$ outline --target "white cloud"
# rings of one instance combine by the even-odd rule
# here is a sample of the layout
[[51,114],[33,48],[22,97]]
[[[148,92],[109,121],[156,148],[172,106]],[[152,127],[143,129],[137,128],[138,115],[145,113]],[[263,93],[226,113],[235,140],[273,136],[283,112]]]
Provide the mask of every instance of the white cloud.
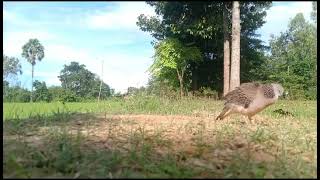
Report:
[[18,13],[13,11],[9,11],[5,9],[3,9],[3,21],[6,23],[17,25],[24,28],[29,27],[34,27],[36,25],[40,25],[40,22],[30,21],[28,23],[28,21],[25,16],[22,16],[22,15]]
[[22,46],[26,43],[27,43],[29,39],[33,38],[37,38],[40,42],[40,43],[44,44],[43,41],[46,41],[51,40],[57,38],[56,36],[47,32],[43,31],[34,31],[30,32],[4,32],[3,50],[6,55],[14,56],[16,57],[20,57],[22,50]]
[[[76,61],[80,63],[85,65],[88,70],[100,76],[101,76],[102,64],[102,60],[104,61],[103,68],[103,81],[108,84],[117,91],[126,92],[129,86],[138,87],[146,85],[149,77],[146,71],[152,62],[151,57],[139,55],[124,54],[120,52],[112,52],[104,54],[94,54],[90,52],[83,49],[77,49],[70,46],[62,45],[47,45],[46,52],[46,62],[61,64],[61,69],[63,64],[68,64],[72,61]],[[45,79],[48,85],[60,85],[60,82],[58,78],[59,72],[41,72],[35,71],[35,77],[39,77]],[[30,70],[26,72],[26,75],[32,75]]]
[[69,27],[85,28],[86,22],[83,17],[82,13],[81,8],[71,7],[73,6],[67,7],[53,7],[45,9],[41,9],[37,12],[39,16],[30,20],[30,18],[27,14],[23,14],[23,11],[28,10],[32,12],[41,4],[34,2],[29,2],[24,4],[25,6],[17,6],[13,9],[9,10],[4,7],[3,10],[3,18],[4,22],[13,25],[18,26],[24,29],[34,29],[46,27],[56,27],[60,26]]
[[[147,70],[152,62],[151,57],[136,56],[119,54],[110,54],[100,57],[104,57],[104,65],[103,67],[104,71],[103,76],[103,80],[113,88],[114,88],[118,91],[121,91],[122,93],[126,92],[128,87],[132,86],[133,87],[137,87],[144,86],[147,84],[149,76]],[[97,63],[96,74],[101,75],[101,65]]]
[[310,14],[312,10],[312,2],[290,2],[293,4],[288,6],[287,4],[281,5],[276,5],[271,7],[269,11],[268,9],[266,20],[268,22],[285,22],[291,18],[292,18],[298,13],[303,13],[306,19],[310,19]]
[[284,32],[287,28],[289,21],[298,13],[303,13],[304,16],[306,20],[310,20],[310,14],[312,10],[312,3],[311,1],[301,2],[296,1],[292,2],[280,2],[273,2],[273,6],[267,11],[267,15],[265,19],[266,23],[257,31],[262,34],[263,40],[266,41],[270,39],[271,34],[279,35],[280,32]]
[[86,50],[82,49],[76,49],[74,48],[70,45],[52,44],[48,44],[46,47],[46,56],[50,62],[50,60],[51,60],[58,63],[62,63],[66,62],[77,61],[81,63],[85,63],[88,62],[94,58],[95,57],[90,56],[88,52]]
[[17,18],[15,14],[8,11],[4,9],[3,10],[3,20],[6,21],[13,21]]
[[148,74],[143,72],[137,73],[133,73],[129,75],[125,73],[121,72],[112,72],[108,73],[108,72],[104,74],[103,80],[118,92],[119,90],[121,93],[125,93],[126,92],[128,87],[139,87],[144,86],[147,84],[148,78]]
[[[40,77],[50,77],[57,76],[57,74],[53,72],[36,71],[35,70],[34,75],[35,77],[39,76]],[[29,69],[23,73],[26,75],[31,75],[32,73],[30,69]]]
[[52,86],[57,86],[61,85],[61,83],[58,77],[56,76],[52,77],[46,78],[45,82],[46,82],[47,87]]
[[144,2],[120,2],[115,4],[120,5],[114,10],[110,10],[106,9],[105,11],[99,11],[92,15],[89,15],[86,20],[89,27],[96,29],[137,29],[136,22],[137,22],[137,18],[140,14],[151,15],[155,15],[154,9],[148,5]]
[[[101,60],[104,60],[104,73],[103,78],[104,82],[108,84],[117,91],[126,92],[129,86],[138,87],[146,85],[149,76],[146,71],[152,62],[151,58],[152,54],[144,50],[139,53],[132,54],[132,51],[124,52],[125,48],[118,51],[114,51],[99,53],[91,52],[89,49],[96,51],[95,48],[90,48],[87,49],[75,47],[71,44],[62,43],[63,37],[52,34],[53,30],[49,32],[37,29],[33,25],[29,26],[30,20],[23,22],[22,27],[27,27],[25,31],[21,30],[12,31],[12,29],[4,28],[4,33],[3,50],[6,55],[10,56],[21,57],[22,47],[30,38],[38,38],[45,48],[45,54],[44,63],[37,64],[35,71],[35,79],[44,80],[48,86],[53,85],[61,85],[58,76],[61,70],[59,66],[63,67],[63,64],[68,64],[73,60],[85,65],[88,70],[101,76]],[[85,16],[86,18],[71,23],[76,23],[84,21],[91,28],[106,29],[133,30],[136,32],[141,32],[136,25],[137,18],[139,14],[154,15],[153,8],[148,5],[144,2],[120,2],[116,3],[119,7],[111,11],[110,8],[103,11],[91,11],[94,15]],[[112,40],[105,42],[103,46],[126,45],[136,43],[137,35],[127,34],[114,36]],[[18,24],[24,17],[17,14],[13,14],[4,9],[4,17],[6,21],[4,25]],[[29,88],[31,81],[31,66],[24,60],[23,71],[23,84]],[[52,65],[56,66],[51,68],[47,67]],[[44,71],[43,68],[48,69],[48,71]],[[70,19],[64,19],[65,22]]]

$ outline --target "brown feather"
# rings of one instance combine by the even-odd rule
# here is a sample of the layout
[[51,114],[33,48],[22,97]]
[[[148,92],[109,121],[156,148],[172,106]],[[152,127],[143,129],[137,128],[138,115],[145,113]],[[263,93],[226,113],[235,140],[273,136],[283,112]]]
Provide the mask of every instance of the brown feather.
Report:
[[234,90],[226,94],[224,98],[226,101],[225,105],[230,103],[240,105],[246,108],[248,107],[251,102],[252,102],[256,95],[258,90],[261,85],[258,83],[244,83],[242,84]]
[[271,84],[264,84],[262,87],[262,92],[263,90],[264,97],[272,99],[270,98],[274,98],[275,94],[273,87]]

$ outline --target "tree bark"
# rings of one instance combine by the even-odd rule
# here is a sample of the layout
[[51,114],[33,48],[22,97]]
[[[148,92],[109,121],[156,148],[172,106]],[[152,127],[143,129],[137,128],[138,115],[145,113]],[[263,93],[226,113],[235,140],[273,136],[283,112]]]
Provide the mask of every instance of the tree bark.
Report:
[[183,89],[183,69],[180,75],[178,68],[177,71],[180,87],[180,97],[183,97],[184,96]]
[[33,82],[34,70],[34,66],[32,63],[32,79],[31,86],[32,84],[31,91],[31,96],[30,99],[31,97],[30,101],[33,102]]
[[194,69],[192,73],[192,88],[193,92],[197,90],[198,90],[198,74],[197,69]]
[[227,13],[228,13],[226,9],[228,7],[224,7],[223,12],[223,22],[224,40],[224,75],[223,96],[224,96],[229,92],[230,84],[230,38],[228,30],[228,22]]
[[234,90],[236,87],[240,86],[240,28],[241,30],[240,23],[240,14],[239,3],[238,1],[234,1],[233,3],[232,16],[232,44],[231,67],[230,86],[230,91]]

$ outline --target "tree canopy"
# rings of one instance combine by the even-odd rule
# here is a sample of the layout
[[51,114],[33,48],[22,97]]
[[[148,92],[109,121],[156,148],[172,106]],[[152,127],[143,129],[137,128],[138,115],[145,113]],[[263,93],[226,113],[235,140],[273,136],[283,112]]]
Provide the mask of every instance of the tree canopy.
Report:
[[33,83],[34,89],[35,87],[34,97],[35,101],[43,101],[50,102],[52,98],[52,97],[48,90],[45,81],[41,82],[37,80]]
[[[137,24],[142,31],[149,32],[158,42],[167,38],[175,38],[182,42],[185,46],[192,45],[199,48],[203,56],[203,60],[198,63],[189,62],[189,65],[186,71],[187,87],[191,90],[197,90],[201,87],[210,87],[222,93],[223,81],[222,82],[223,74],[223,8],[227,8],[229,14],[228,18],[231,19],[231,2],[225,2],[192,1],[188,2],[162,2],[148,2],[146,3],[155,8],[156,16],[148,17],[142,14],[139,16]],[[241,22],[241,71],[240,75],[242,81],[254,80],[258,78],[252,69],[260,67],[263,61],[263,53],[266,48],[262,43],[255,31],[265,23],[264,18],[266,15],[266,11],[270,6],[272,2],[240,2]],[[172,78],[173,70],[163,69],[163,73],[168,75],[162,78],[168,80],[173,85],[178,85],[177,80]],[[153,42],[154,46],[157,43]]]
[[154,57],[154,62],[151,67],[151,72],[156,76],[161,76],[161,73],[164,72],[169,69],[175,70],[179,81],[180,87],[180,95],[183,96],[184,92],[184,78],[185,72],[187,67],[190,62],[197,62],[201,61],[202,57],[202,55],[200,51],[197,47],[193,46],[189,47],[184,46],[178,39],[172,38],[168,38],[156,44],[156,51]]
[[34,66],[36,64],[36,60],[41,61],[44,57],[44,48],[42,44],[40,43],[38,39],[30,39],[22,48],[23,52],[22,53],[22,57],[25,57],[29,63],[33,65]]
[[13,57],[9,57],[5,55],[3,55],[3,80],[7,80],[10,76],[15,76],[19,74],[22,74],[22,68],[18,58]]
[[[69,90],[74,93],[75,93],[76,96],[83,97],[93,97],[97,98],[99,93],[100,87],[100,80],[96,75],[85,68],[85,65],[81,64],[81,65],[77,62],[71,62],[70,65],[64,65],[64,67],[61,71],[59,76],[57,77],[60,79],[62,87]],[[111,95],[110,88],[108,85],[103,82],[102,84],[101,93],[101,98],[103,98],[107,97]]]
[[286,31],[281,33],[279,36],[273,36],[270,42],[271,50],[271,54],[267,61],[265,61],[264,69],[264,73],[270,81],[276,81],[282,83],[287,90],[289,90],[289,94],[293,99],[298,98],[316,99],[317,63],[317,46],[316,26],[306,21],[302,13],[299,13],[291,20]]

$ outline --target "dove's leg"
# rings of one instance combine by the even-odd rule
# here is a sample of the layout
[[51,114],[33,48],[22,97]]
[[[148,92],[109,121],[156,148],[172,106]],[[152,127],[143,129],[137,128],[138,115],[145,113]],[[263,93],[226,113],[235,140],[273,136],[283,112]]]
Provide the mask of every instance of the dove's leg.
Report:
[[252,115],[248,115],[248,120],[249,118],[250,123],[252,123]]
[[222,111],[216,119],[216,120],[221,119],[222,120],[233,112],[232,108],[228,106],[224,107]]
[[226,118],[228,116],[233,113],[234,113],[233,109],[229,109],[223,116],[222,119]]
[[230,112],[230,108],[228,107],[224,107],[222,111],[216,119],[216,120],[221,119],[222,121],[224,117],[223,117],[229,110]]
[[253,123],[255,122],[253,118],[252,117],[256,114],[248,114],[248,118],[252,124]]

